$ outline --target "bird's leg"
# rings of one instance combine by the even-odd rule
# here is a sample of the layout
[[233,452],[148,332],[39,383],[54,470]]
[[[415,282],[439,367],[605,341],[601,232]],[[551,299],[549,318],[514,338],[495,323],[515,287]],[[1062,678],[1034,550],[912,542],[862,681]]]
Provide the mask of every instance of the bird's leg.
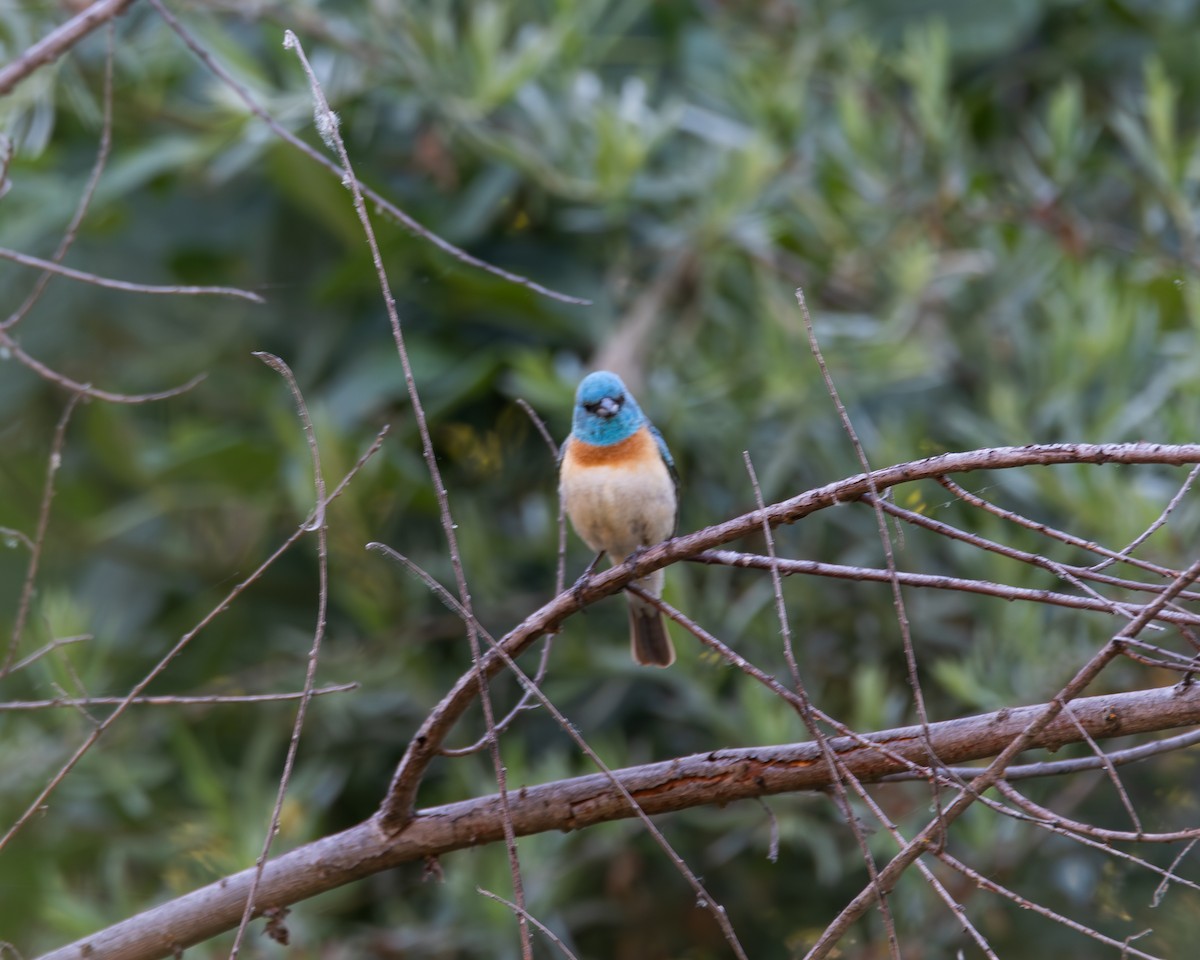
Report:
[[644,554],[650,548],[644,544],[639,544],[627,557],[623,563],[623,565],[628,567],[631,571],[636,567],[637,563]]
[[593,559],[571,588],[573,597],[581,608],[583,607],[583,592],[588,584],[595,569],[601,559],[604,555],[604,551],[600,551]]

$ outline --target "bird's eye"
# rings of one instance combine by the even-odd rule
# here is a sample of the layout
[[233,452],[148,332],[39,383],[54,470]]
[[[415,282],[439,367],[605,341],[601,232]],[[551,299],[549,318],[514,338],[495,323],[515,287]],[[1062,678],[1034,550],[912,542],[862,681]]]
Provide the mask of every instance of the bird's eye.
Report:
[[595,414],[607,413],[611,415],[621,408],[625,399],[624,395],[616,395],[618,396],[605,397],[598,401],[592,402],[586,402],[582,405],[588,413]]

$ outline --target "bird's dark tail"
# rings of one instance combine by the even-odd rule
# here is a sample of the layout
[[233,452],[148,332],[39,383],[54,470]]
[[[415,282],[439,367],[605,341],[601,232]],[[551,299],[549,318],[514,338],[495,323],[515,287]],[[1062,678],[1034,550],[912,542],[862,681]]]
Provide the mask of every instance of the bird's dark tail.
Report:
[[675,661],[675,652],[666,628],[664,617],[658,609],[631,596],[629,604],[632,656],[639,665],[665,667],[669,666]]

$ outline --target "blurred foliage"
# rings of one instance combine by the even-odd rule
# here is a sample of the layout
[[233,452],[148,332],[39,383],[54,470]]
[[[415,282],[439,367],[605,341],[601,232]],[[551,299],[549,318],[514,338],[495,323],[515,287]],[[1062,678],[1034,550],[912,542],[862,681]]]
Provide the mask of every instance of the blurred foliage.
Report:
[[[295,30],[337,110],[358,175],[432,230],[474,255],[595,303],[567,306],[459,263],[381,215],[375,220],[455,517],[477,613],[498,634],[554,594],[556,515],[554,459],[515,401],[526,398],[563,437],[575,381],[596,363],[620,369],[669,441],[683,477],[682,529],[695,529],[753,507],[741,451],[749,450],[769,502],[859,470],[819,378],[792,291],[803,286],[828,361],[872,462],[879,466],[951,449],[1051,441],[1194,441],[1200,403],[1197,201],[1200,137],[1199,3],[1192,1],[965,0],[721,3],[538,0],[208,3],[178,5],[188,28],[278,121],[318,147],[308,86],[281,33]],[[297,527],[313,500],[308,452],[286,386],[249,354],[267,349],[291,364],[313,412],[327,480],[340,479],[385,423],[390,437],[330,511],[330,623],[318,680],[362,685],[313,704],[276,850],[359,821],[375,808],[412,728],[470,661],[459,624],[421,585],[362,546],[381,539],[453,582],[408,398],[370,260],[347,193],[330,174],[275,138],[144,3],[117,22],[112,154],[68,264],[136,282],[244,285],[269,303],[134,296],[58,279],[15,332],[23,349],[69,377],[114,391],[156,391],[208,375],[183,397],[145,406],[81,405],[70,425],[21,656],[60,636],[91,634],[4,680],[2,699],[122,694]],[[0,857],[0,936],[31,955],[254,862],[268,818],[295,706],[137,707],[112,728]],[[614,599],[573,620],[555,645],[545,689],[614,767],[719,747],[803,739],[793,713],[682,638],[677,666],[656,674],[628,662],[622,604]],[[797,955],[866,877],[856,845],[830,802],[792,795],[772,800],[782,854],[767,862],[770,825],[758,804],[663,817],[662,829],[725,905],[751,956]],[[725,957],[716,927],[635,822],[521,841],[529,908],[582,956]],[[502,850],[448,855],[441,884],[413,864],[295,908],[288,923],[302,956],[516,957],[512,917],[474,889],[510,890]],[[930,713],[939,718],[1048,698],[1112,628],[1101,618],[956,594],[911,594],[911,616]],[[49,257],[77,204],[100,138],[105,31],[0,98],[0,131],[16,149],[0,211],[0,246]],[[1196,897],[1178,888],[1151,911],[1155,876],[975,808],[954,833],[955,852],[999,881],[1121,939],[1153,926],[1139,948],[1181,957],[1197,923]],[[865,730],[915,717],[887,585],[794,580],[784,584],[805,682],[820,706]],[[148,693],[265,692],[300,688],[317,610],[315,541],[307,537],[196,637]],[[1056,467],[965,480],[1009,508],[1119,548],[1157,516],[1184,476],[1179,470]],[[61,391],[0,356],[0,526],[33,535]],[[709,567],[672,569],[666,597],[770,671],[786,672],[768,578]],[[7,828],[92,727],[92,716],[63,709],[0,714],[0,822]],[[1074,933],[959,883],[953,890],[999,953],[1040,959],[1097,950]],[[882,566],[874,517],[848,505],[778,534],[784,555]],[[563,734],[535,711],[503,739],[510,784],[534,783],[589,770]],[[1051,587],[1050,575],[909,530],[897,555],[903,568]],[[1126,776],[1149,830],[1195,823],[1196,765],[1181,754]],[[973,950],[956,919],[915,876],[905,878],[892,911],[913,957]],[[1015,545],[1077,560],[927,484],[896,491],[900,503]],[[0,4],[0,63],[9,61],[65,16],[58,3]],[[1117,797],[1102,780],[1031,786],[1032,795],[1110,825],[1125,824]],[[491,767],[478,757],[437,764],[419,799],[431,804],[493,791]],[[1187,564],[1200,520],[1193,495],[1145,549],[1163,564]],[[0,550],[0,640],[10,637],[29,552],[11,535]],[[878,796],[904,830],[929,814],[925,787],[891,785]],[[0,261],[0,320],[20,305],[35,275]],[[885,955],[875,916],[843,944],[846,958]],[[1104,675],[1109,688],[1170,681],[1129,666]],[[588,560],[572,539],[568,577]],[[226,937],[188,955],[220,956]]]

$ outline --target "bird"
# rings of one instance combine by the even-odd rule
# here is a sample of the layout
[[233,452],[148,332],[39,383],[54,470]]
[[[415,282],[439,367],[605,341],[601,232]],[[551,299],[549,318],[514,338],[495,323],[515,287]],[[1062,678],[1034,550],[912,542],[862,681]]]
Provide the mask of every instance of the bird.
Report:
[[[619,376],[606,370],[588,374],[577,387],[571,431],[560,453],[560,498],[576,534],[595,552],[607,555],[613,565],[674,535],[678,517],[678,479],[673,459],[659,431],[651,424]],[[661,611],[632,593],[628,597],[632,656],[637,664],[666,667],[674,663],[675,653]],[[634,582],[649,594],[661,596],[665,572],[660,569]]]

